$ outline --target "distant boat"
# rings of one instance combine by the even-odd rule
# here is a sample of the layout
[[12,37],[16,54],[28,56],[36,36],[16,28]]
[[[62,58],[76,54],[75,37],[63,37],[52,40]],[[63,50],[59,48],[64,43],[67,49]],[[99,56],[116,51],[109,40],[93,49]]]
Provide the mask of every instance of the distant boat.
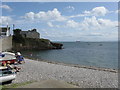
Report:
[[75,42],[79,42],[81,41],[77,41]]
[[86,42],[88,46],[89,44],[90,46],[90,42]]
[[102,44],[99,44],[99,46],[102,46]]

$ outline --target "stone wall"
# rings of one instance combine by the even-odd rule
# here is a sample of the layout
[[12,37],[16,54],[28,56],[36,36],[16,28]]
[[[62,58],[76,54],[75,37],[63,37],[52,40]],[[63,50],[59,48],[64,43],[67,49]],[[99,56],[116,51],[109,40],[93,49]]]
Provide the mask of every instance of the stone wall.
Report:
[[5,37],[0,39],[0,51],[7,51],[12,49],[12,36],[8,36],[10,37]]
[[21,32],[22,37],[27,38],[40,38],[40,34],[37,32],[24,32],[26,33],[22,32],[24,33]]

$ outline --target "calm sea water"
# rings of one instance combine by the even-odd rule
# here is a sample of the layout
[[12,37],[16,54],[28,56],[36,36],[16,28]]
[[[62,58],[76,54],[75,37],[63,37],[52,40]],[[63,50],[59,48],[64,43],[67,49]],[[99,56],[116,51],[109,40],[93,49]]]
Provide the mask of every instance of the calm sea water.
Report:
[[93,66],[106,68],[110,68],[117,69],[118,67],[118,43],[116,42],[60,42],[64,45],[64,49],[54,50],[49,50],[33,51],[22,51],[22,55],[23,53],[24,55],[25,56],[38,59],[44,59],[49,61],[53,61],[65,63],[70,64],[75,64],[89,66]]

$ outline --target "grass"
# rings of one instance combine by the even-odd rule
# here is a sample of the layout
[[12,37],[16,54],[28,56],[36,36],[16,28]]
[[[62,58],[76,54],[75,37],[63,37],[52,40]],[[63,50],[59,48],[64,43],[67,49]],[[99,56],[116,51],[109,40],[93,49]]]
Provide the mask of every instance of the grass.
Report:
[[79,87],[79,84],[78,83],[70,82],[66,82],[69,84],[74,85]]
[[34,82],[32,81],[27,81],[29,82],[19,83],[7,85],[0,85],[0,89],[2,90],[6,90],[12,88],[18,88],[16,87],[26,85]]

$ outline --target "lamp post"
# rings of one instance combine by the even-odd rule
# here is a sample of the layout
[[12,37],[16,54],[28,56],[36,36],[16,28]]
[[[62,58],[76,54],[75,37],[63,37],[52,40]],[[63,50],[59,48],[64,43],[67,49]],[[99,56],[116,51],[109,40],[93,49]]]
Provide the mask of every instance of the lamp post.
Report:
[[13,31],[15,28],[15,24],[13,24]]

